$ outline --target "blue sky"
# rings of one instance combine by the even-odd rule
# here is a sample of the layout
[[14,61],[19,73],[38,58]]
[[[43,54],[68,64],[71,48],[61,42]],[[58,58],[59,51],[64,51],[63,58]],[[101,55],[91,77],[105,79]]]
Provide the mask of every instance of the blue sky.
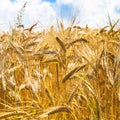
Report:
[[[44,1],[53,3],[57,1],[55,0],[42,0]],[[11,0],[9,1],[15,2],[17,0]],[[27,1],[28,0],[26,0],[26,1]]]
[[[60,10],[60,15],[58,15],[67,19],[69,19],[69,16],[73,15],[72,14],[72,5],[70,4],[65,5],[67,4],[62,4],[59,6]],[[53,4],[57,1],[55,0],[41,0],[44,2],[48,2],[52,4]],[[10,0],[11,2],[15,2],[17,0]]]
[[13,2],[16,0],[9,0]]
[[57,1],[55,0],[42,0],[44,1],[53,3]]
[[108,22],[108,13],[110,16],[112,21],[115,21],[119,19],[120,17],[120,1],[118,0],[75,0],[0,0],[0,30],[6,30],[15,24],[17,16],[19,11],[22,7],[26,1],[27,1],[27,6],[26,6],[22,21],[22,23],[26,26],[24,27],[28,27],[33,24],[37,22],[39,23],[39,27],[42,28],[46,28],[52,26],[50,25],[55,25],[56,21],[56,17],[58,19],[62,19],[64,22],[65,26],[67,26],[70,24],[72,17],[76,16],[76,14],[79,21],[79,25],[81,26],[85,26],[87,24],[92,28],[101,27],[106,26]]
[[[52,3],[56,2],[56,0],[41,0],[43,1]],[[15,2],[17,0],[10,0],[11,2]],[[26,1],[27,1],[28,0],[26,0]]]

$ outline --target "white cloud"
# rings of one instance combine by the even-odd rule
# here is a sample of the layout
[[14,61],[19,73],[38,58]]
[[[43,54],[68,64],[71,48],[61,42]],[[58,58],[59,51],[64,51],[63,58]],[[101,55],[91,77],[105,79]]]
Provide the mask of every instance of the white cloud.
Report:
[[44,26],[49,26],[49,25],[54,23],[55,21],[56,12],[55,12],[51,6],[51,4],[47,2],[43,2],[40,4],[36,4],[34,5],[31,3],[27,5],[24,18],[23,19],[25,24],[26,20],[28,23],[28,25],[30,25],[34,23],[39,21],[41,25],[42,24]]
[[[28,2],[26,8],[25,7],[25,12],[23,18],[23,22],[26,27],[30,26],[36,22],[40,21],[39,22],[42,27],[46,27],[52,24],[55,24],[56,20],[56,18],[59,18],[60,16],[60,8],[62,9],[62,5],[67,6],[67,5],[71,5],[74,13],[79,16],[78,17],[80,22],[80,25],[84,25],[88,24],[91,27],[96,27],[97,25],[102,26],[107,25],[108,19],[108,12],[112,20],[116,20],[120,18],[120,4],[119,0],[77,0],[56,0],[56,3],[44,2],[46,1],[40,0],[15,0],[17,1],[12,3],[10,0],[0,0],[0,31],[5,30],[9,30],[10,25],[14,25],[16,21],[17,15],[19,11],[22,7],[26,1]],[[66,24],[70,23],[70,21],[66,21],[69,19],[64,18]],[[64,14],[66,9],[64,8],[63,10],[64,10],[62,14]],[[69,12],[68,8],[67,11],[68,12]],[[76,14],[75,12],[76,10]]]
[[97,25],[102,26],[107,25],[108,21],[108,14],[110,15],[111,19],[116,21],[116,20],[120,18],[120,13],[119,13],[117,13],[117,9],[120,12],[120,1],[118,0],[57,0],[57,3],[62,4],[72,4],[74,10],[72,11],[77,11],[76,16],[77,14],[80,22],[80,25],[84,25],[88,24],[91,27],[97,27]]
[[[54,23],[55,21],[56,16],[56,12],[53,9],[51,5],[51,3],[47,2],[43,2],[40,0],[27,0],[27,7],[26,5],[25,11],[23,15],[23,23],[26,27],[30,26],[35,23],[38,22],[45,27],[49,26],[49,25]],[[17,18],[18,13],[26,1],[26,0],[17,0],[17,1],[12,3],[12,2],[9,1],[11,0],[1,0],[0,3],[0,31],[5,30],[9,30],[10,25],[11,26],[14,26],[15,23]]]
[[75,1],[73,0],[57,0],[55,1],[59,4],[69,4]]

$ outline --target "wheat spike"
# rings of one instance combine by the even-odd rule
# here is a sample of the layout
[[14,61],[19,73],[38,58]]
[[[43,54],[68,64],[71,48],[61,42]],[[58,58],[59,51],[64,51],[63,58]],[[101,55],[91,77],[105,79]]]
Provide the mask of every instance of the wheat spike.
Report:
[[59,44],[64,52],[66,52],[66,49],[64,43],[58,38],[60,37],[56,37],[56,39]]
[[80,70],[84,68],[87,64],[84,64],[75,68],[71,71],[63,78],[62,83],[64,83],[73,75]]

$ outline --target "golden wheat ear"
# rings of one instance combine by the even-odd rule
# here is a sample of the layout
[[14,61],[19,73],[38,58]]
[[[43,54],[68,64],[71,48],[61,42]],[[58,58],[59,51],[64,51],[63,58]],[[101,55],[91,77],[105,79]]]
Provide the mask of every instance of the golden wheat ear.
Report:
[[64,52],[66,52],[66,49],[64,44],[60,39],[59,37],[56,37],[56,40],[61,47]]
[[63,78],[62,83],[64,83],[73,75],[80,70],[84,68],[87,64],[84,64],[75,68],[71,71]]

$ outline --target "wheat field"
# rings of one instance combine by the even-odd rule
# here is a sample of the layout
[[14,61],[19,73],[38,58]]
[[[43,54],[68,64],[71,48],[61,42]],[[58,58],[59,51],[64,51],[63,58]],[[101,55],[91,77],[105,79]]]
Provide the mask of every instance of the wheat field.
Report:
[[33,30],[36,24],[32,25],[29,29],[24,29],[22,25],[14,29],[11,29],[11,32],[5,32],[0,34],[0,119],[7,120],[120,120],[120,29],[115,29],[116,23],[112,25],[97,29],[91,29],[87,26],[83,28],[79,26],[71,25],[67,28],[64,28],[64,26],[60,21],[56,30],[52,25],[49,30],[44,30],[41,32],[36,32]]

